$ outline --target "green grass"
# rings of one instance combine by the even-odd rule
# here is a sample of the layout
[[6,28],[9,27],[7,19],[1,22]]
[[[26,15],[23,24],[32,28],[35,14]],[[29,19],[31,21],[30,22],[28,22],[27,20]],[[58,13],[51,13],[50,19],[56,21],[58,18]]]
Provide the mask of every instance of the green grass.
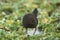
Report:
[[[50,5],[50,4],[48,4],[48,2],[47,3],[45,3],[46,1],[43,2],[43,1],[40,0],[35,0],[35,1],[34,0],[33,1],[32,0],[31,1],[30,0],[28,1],[28,0],[15,0],[15,1],[14,0],[11,0],[11,1],[10,0],[5,0],[5,1],[1,2],[1,4],[0,4],[0,28],[3,28],[4,25],[5,29],[0,29],[0,40],[60,40],[60,30],[57,29],[57,27],[60,27],[60,23],[59,22],[55,22],[55,23],[50,23],[58,19],[60,19],[60,16],[59,15],[60,15],[60,11],[59,11],[60,9],[59,8],[57,8],[58,11],[55,10],[54,12],[52,13],[51,17],[48,16],[48,11],[49,11],[55,8],[55,5]],[[38,11],[39,11],[38,16],[42,16],[38,18],[38,25],[39,25],[39,27],[42,27],[43,28],[43,31],[42,32],[43,32],[41,36],[38,35],[28,36],[26,35],[26,32],[24,31],[25,30],[25,28],[24,29],[22,24],[22,19],[24,15],[28,13],[28,10],[29,12],[32,12],[33,9],[34,9],[35,7],[38,7]],[[8,8],[13,8],[11,9],[13,11],[11,14],[10,13],[8,13],[8,11],[7,11]],[[57,1],[55,0],[55,1],[52,1],[54,3],[55,3],[60,0],[58,0]],[[18,31],[16,31],[19,26],[19,30]],[[41,11],[41,10],[45,10],[45,11]],[[6,31],[6,30],[9,30],[9,31]],[[4,9],[5,11],[3,11]],[[5,12],[5,14],[3,12]],[[18,17],[20,17],[19,19]],[[3,13],[3,14],[2,14]],[[8,13],[8,14],[7,13]],[[6,30],[5,29],[6,29]]]

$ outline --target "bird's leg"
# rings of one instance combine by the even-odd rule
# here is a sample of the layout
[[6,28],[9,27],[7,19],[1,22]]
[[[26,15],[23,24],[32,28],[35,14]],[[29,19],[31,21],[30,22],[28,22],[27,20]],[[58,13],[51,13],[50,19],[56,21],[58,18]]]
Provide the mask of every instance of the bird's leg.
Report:
[[34,35],[36,31],[36,27],[33,34]]
[[27,27],[26,30],[26,34],[28,30],[28,29]]

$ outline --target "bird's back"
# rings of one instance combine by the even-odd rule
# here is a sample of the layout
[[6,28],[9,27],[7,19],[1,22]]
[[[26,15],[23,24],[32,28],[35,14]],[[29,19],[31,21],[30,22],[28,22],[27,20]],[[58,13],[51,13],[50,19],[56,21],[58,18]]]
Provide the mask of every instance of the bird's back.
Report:
[[24,27],[29,28],[35,28],[37,26],[38,22],[37,18],[33,16],[35,15],[32,14],[27,14],[23,17],[23,21],[22,22]]

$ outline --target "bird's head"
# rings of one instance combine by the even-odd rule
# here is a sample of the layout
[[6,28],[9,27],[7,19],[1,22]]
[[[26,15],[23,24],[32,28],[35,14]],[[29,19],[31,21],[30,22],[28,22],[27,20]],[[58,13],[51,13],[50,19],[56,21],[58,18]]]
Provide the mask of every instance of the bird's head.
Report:
[[38,12],[37,8],[35,8],[32,13],[33,13],[34,16],[37,17]]

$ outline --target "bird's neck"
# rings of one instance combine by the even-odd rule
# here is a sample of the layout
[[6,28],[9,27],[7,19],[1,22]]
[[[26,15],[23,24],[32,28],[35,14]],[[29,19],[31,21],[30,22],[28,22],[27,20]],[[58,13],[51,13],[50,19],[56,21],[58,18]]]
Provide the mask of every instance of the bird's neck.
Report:
[[35,17],[37,18],[37,13],[32,13],[34,16]]

